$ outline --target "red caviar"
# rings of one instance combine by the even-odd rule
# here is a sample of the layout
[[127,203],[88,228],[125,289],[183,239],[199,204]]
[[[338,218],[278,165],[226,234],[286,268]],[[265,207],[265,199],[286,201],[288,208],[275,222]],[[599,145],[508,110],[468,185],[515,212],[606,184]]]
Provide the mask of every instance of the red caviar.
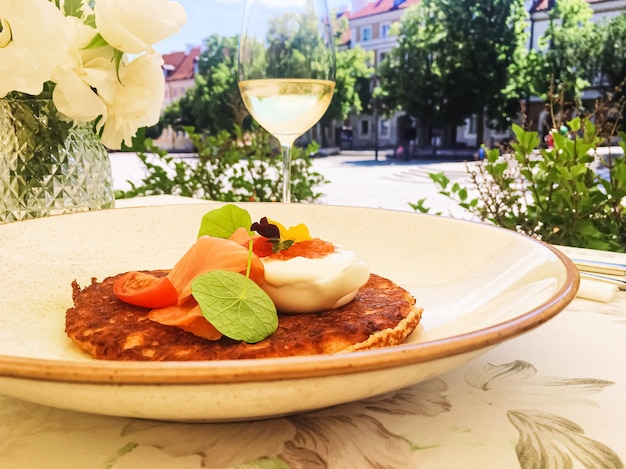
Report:
[[302,257],[314,259],[324,257],[329,254],[335,252],[335,248],[333,244],[315,237],[314,239],[300,242],[294,244],[288,248],[272,254],[267,258],[272,259],[286,260],[297,257]]

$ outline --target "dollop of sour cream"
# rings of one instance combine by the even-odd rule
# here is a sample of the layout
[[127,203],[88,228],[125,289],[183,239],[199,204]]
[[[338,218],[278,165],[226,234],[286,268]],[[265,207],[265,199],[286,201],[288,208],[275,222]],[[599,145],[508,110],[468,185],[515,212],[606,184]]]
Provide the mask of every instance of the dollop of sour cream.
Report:
[[338,308],[350,302],[355,296],[359,288],[367,282],[370,272],[368,264],[357,258],[354,252],[335,246],[335,251],[320,258],[295,257],[286,260],[266,258],[262,258],[265,270],[265,283],[261,286],[274,302],[279,312],[284,313],[309,313]]

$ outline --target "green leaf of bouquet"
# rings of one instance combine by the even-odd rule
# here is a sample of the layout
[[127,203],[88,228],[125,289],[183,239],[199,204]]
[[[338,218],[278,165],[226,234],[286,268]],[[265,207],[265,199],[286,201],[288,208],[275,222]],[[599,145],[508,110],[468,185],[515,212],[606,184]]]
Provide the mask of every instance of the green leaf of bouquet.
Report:
[[227,337],[249,343],[254,343],[266,338],[275,332],[278,326],[278,317],[275,305],[266,293],[253,281],[241,274],[227,271],[215,270],[196,277],[192,282],[192,294],[199,304],[203,315],[217,330]]
[[200,237],[205,235],[227,239],[239,228],[244,226],[248,231],[252,223],[250,214],[245,210],[233,204],[227,204],[220,208],[206,213],[202,218],[198,236]]
[[[83,17],[83,4],[82,0],[65,0],[63,3],[63,11],[65,16],[73,16],[79,18]],[[59,7],[58,2],[57,3],[57,7]]]
[[114,49],[113,52],[113,59],[115,64],[115,68],[118,82],[122,83],[119,74],[120,66],[124,57],[124,53],[120,50],[118,49]]
[[108,42],[102,37],[100,33],[97,33],[92,39],[85,47],[85,49],[93,49],[103,47],[108,45]]
[[97,29],[96,24],[95,18],[95,14],[91,13],[92,14],[85,15],[83,18],[83,23],[88,26],[93,27],[91,28]]

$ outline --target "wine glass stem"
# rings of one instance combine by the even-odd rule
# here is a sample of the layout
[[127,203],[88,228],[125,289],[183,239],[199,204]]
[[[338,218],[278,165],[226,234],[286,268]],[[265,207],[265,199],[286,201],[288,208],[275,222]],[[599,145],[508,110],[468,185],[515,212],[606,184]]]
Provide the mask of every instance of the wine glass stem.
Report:
[[282,201],[285,203],[291,203],[291,144],[281,144],[282,155],[283,161],[283,194]]

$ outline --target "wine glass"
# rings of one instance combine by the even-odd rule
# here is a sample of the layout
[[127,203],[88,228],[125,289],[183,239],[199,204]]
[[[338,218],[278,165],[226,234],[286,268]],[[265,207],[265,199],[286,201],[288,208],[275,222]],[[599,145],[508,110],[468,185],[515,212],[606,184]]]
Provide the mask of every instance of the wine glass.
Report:
[[291,202],[291,149],[296,139],[318,122],[326,111],[331,101],[335,85],[335,47],[327,0],[247,0],[238,52],[238,71],[239,89],[245,105],[253,118],[280,142],[283,165],[283,203]]

